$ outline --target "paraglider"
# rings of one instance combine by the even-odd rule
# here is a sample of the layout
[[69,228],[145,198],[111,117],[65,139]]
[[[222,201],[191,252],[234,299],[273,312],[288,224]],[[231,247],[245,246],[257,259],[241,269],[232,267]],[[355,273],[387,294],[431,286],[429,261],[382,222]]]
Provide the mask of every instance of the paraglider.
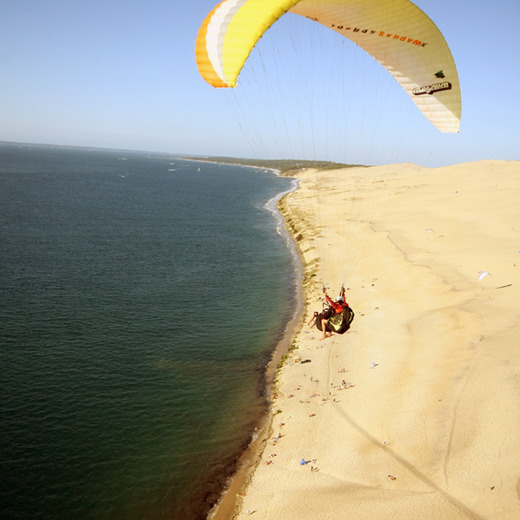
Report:
[[204,21],[198,33],[195,52],[197,64],[202,77],[214,87],[235,87],[241,70],[253,48],[271,25],[288,12],[296,14],[323,25],[349,39],[374,57],[397,81],[425,116],[442,132],[459,132],[461,104],[458,75],[450,50],[442,34],[426,14],[408,0],[224,0],[213,9]]
[[308,325],[314,324],[318,330],[322,331],[323,335],[321,339],[325,339],[331,336],[333,332],[337,334],[343,334],[348,331],[355,315],[354,312],[346,301],[345,290],[342,286],[339,297],[334,301],[329,297],[325,288],[323,290],[326,300],[322,313],[315,312]]
[[[441,132],[456,133],[460,129],[461,99],[458,75],[454,59],[442,33],[428,16],[409,0],[221,0],[207,16],[200,27],[195,44],[196,63],[202,78],[214,88],[232,89],[240,83],[240,74],[257,43],[258,51],[251,61],[251,71],[255,71],[262,45],[261,39],[277,21],[286,15],[295,23],[315,27],[323,38],[322,26],[336,33],[331,35],[338,41],[356,44],[367,58],[372,57],[391,75],[423,115]],[[362,112],[362,123],[357,130],[344,100],[350,99],[351,90],[345,89],[335,96],[327,89],[332,82],[327,76],[317,75],[303,83],[318,89],[309,89],[302,100],[295,96],[297,86],[283,84],[286,68],[276,71],[268,67],[259,67],[264,74],[267,87],[280,87],[274,96],[265,95],[266,103],[255,97],[249,103],[237,104],[239,108],[253,106],[257,113],[273,111],[273,135],[280,127],[297,140],[315,154],[315,144],[321,137],[328,147],[328,135],[337,134],[341,147],[355,149],[357,153],[374,142],[373,135],[361,135],[366,121],[367,127],[394,133],[392,126],[377,122],[377,117],[385,112],[385,104]],[[369,198],[353,197],[334,205],[338,220],[342,222],[350,242],[349,253],[361,257],[362,238],[353,227],[353,206]],[[344,334],[349,328],[355,313],[348,307],[344,312],[332,314],[329,307],[314,315],[314,325],[327,337],[333,333]],[[338,59],[339,54],[326,43],[323,47],[316,46],[332,69],[341,85],[356,85],[366,78],[356,75]],[[329,134],[327,126],[318,124],[322,103],[328,97],[334,100],[333,112],[324,110],[326,123],[333,121],[335,126]],[[296,133],[284,118],[286,106],[288,114],[297,113]],[[307,65],[308,53],[295,51],[293,59]],[[296,45],[283,46],[283,56],[292,59]],[[262,139],[248,120],[243,128],[252,128],[252,142]],[[328,246],[316,240],[317,256]],[[347,266],[336,280],[341,283],[347,279]],[[301,114],[310,107],[309,125]],[[306,141],[303,137],[307,127],[311,128],[311,138]],[[406,126],[404,132],[394,131],[398,138],[406,139]],[[347,128],[339,125],[350,118]],[[310,105],[314,102],[319,106],[316,110]],[[429,232],[436,233],[432,228],[425,228]],[[299,44],[300,32],[295,36]],[[335,242],[333,248],[342,249]],[[361,160],[350,164],[362,164]],[[311,81],[316,76],[317,84]]]

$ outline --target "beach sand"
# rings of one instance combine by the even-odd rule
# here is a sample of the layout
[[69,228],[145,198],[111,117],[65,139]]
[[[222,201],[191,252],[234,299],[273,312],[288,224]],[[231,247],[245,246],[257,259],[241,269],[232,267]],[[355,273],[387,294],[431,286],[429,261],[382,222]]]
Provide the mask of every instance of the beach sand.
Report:
[[249,478],[238,497],[234,518],[299,520],[312,519],[519,519],[520,515],[520,162],[483,161],[433,169],[408,164],[326,171],[300,171],[300,187],[280,203],[288,228],[295,237],[305,264],[305,323],[323,306],[322,283],[333,296],[345,282],[347,298],[356,315],[349,332],[320,341],[321,332],[304,324],[297,333],[291,351],[279,371],[273,392],[272,421]]

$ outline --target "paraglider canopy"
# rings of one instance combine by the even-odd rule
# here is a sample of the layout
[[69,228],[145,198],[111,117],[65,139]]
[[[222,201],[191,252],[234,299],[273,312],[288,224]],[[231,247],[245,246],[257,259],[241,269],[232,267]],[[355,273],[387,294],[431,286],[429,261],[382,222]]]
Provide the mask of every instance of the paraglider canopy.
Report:
[[442,132],[459,132],[461,105],[459,81],[456,67],[447,43],[439,30],[426,14],[408,0],[224,0],[213,9],[204,21],[198,33],[195,52],[198,68],[203,78],[214,87],[235,87],[241,70],[254,46],[271,25],[287,12],[294,13],[326,26],[357,44],[371,55],[394,77],[426,117]]

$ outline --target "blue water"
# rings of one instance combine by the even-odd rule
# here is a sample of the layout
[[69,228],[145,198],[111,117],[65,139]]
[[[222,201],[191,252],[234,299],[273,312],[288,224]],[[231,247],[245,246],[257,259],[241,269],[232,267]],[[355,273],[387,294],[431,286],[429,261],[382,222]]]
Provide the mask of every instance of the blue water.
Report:
[[265,410],[264,367],[294,310],[294,261],[273,213],[265,208],[268,201],[291,188],[291,180],[256,169],[179,160],[172,156],[143,153],[0,144],[0,276],[1,408],[2,441],[0,445],[2,518],[113,520],[193,519],[204,517],[239,452],[247,443],[257,418]]

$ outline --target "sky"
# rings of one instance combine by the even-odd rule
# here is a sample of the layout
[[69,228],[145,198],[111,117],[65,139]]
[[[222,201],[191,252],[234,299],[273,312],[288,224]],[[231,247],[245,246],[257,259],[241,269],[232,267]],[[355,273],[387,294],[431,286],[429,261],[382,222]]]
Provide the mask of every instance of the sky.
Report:
[[[420,113],[384,69],[353,46],[331,43],[300,17],[290,16],[285,27],[280,19],[260,41],[240,77],[238,87],[231,92],[212,88],[201,79],[194,60],[194,42],[201,23],[218,0],[1,0],[0,5],[0,141],[22,142],[155,151],[180,154],[272,158],[303,158],[369,164],[410,161],[428,167],[487,159],[520,160],[520,103],[519,98],[520,4],[519,0],[418,0],[414,2],[436,23],[448,42],[458,69],[462,94],[461,134],[440,134]],[[288,63],[306,61],[312,51],[317,55],[308,58],[326,69],[293,72]],[[304,44],[291,55],[291,42],[300,39]],[[317,45],[307,34],[308,29],[325,43]],[[296,94],[296,83],[304,93]],[[328,90],[335,82],[337,91]]]

